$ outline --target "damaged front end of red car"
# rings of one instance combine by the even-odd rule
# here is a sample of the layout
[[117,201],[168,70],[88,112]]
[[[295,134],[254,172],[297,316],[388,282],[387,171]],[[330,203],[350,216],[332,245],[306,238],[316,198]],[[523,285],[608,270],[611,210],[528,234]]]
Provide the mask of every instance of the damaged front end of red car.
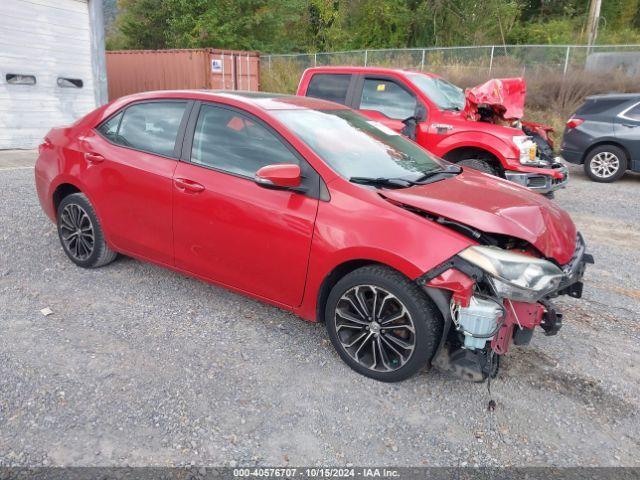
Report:
[[445,319],[444,331],[439,347],[432,364],[443,370],[448,371],[468,380],[481,381],[496,375],[500,356],[507,353],[511,345],[528,345],[536,327],[540,327],[546,335],[555,335],[562,327],[562,315],[553,304],[552,299],[561,295],[582,298],[582,279],[587,264],[593,263],[593,257],[587,253],[583,237],[577,233],[574,256],[564,265],[559,265],[535,255],[533,251],[520,249],[506,250],[492,246],[482,245],[470,247],[416,280],[437,304]]
[[415,279],[436,305],[444,320],[443,336],[431,363],[466,379],[481,381],[495,373],[500,356],[506,354],[512,345],[524,345],[529,342],[536,327],[540,327],[546,335],[556,335],[562,324],[562,316],[552,302],[561,294],[581,299],[583,286],[582,281],[586,265],[593,262],[593,257],[587,253],[585,241],[568,214],[554,203],[545,198],[501,180],[496,181],[468,168],[449,181],[403,189],[385,190],[384,199],[432,222],[446,227],[468,238],[471,243],[463,250]]

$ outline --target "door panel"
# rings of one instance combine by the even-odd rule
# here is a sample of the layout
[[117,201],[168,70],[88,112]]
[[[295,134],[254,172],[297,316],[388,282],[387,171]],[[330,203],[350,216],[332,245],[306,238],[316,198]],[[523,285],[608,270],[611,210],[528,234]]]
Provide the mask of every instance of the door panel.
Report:
[[375,110],[359,110],[359,114],[360,113],[374,121],[380,123],[389,128],[399,133],[401,132],[405,125],[401,120],[392,119]]
[[96,131],[92,130],[82,140],[86,170],[82,175],[83,180],[91,192],[101,221],[110,241],[116,249],[168,264],[173,264],[173,251],[171,209],[173,174],[178,162],[176,158],[130,148],[132,146],[156,149],[160,152],[173,153],[180,126],[185,123],[184,113],[188,102],[151,102],[132,105],[103,124]]
[[83,179],[95,196],[100,220],[115,248],[169,264],[173,263],[171,212],[172,180],[177,161],[143,152],[126,149],[112,145],[96,134],[92,139],[87,139],[91,150],[103,152],[104,160],[98,164],[90,165]]
[[[309,167],[290,150],[277,135],[256,119],[232,109],[203,104],[196,124],[191,128],[194,132],[190,161],[179,162],[174,175],[174,230],[176,266],[215,281],[288,306],[298,306],[302,300],[318,200],[307,195],[290,191],[267,189],[256,184],[252,177],[256,170],[265,164],[280,163],[301,163],[302,170],[308,172]],[[185,188],[185,182],[189,185],[198,185],[203,188]],[[308,179],[316,172],[309,172]]]
[[189,180],[205,187],[201,192],[193,192],[174,185],[174,229],[176,266],[211,279],[286,305],[295,306],[301,303],[318,200],[296,193],[262,188],[249,179],[221,172],[181,161],[175,172],[175,177]]

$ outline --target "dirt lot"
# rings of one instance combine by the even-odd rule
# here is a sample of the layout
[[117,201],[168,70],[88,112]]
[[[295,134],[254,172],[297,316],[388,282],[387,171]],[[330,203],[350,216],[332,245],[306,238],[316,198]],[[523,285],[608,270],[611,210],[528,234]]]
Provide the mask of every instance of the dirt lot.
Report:
[[[107,267],[89,271],[77,268],[62,254],[54,227],[40,210],[33,184],[33,152],[0,152],[0,406],[0,466],[21,465],[340,465],[559,465],[640,465],[640,327],[640,176],[629,175],[613,186],[588,182],[580,169],[573,168],[571,184],[555,200],[571,212],[597,261],[587,272],[584,300],[563,299],[565,326],[557,337],[536,336],[529,348],[515,349],[505,360],[491,391],[498,405],[494,412],[487,412],[488,389],[433,370],[399,384],[382,384],[355,374],[342,363],[329,345],[323,326],[303,322],[289,314],[226,291],[126,257]],[[39,311],[47,306],[55,313],[45,318]]]

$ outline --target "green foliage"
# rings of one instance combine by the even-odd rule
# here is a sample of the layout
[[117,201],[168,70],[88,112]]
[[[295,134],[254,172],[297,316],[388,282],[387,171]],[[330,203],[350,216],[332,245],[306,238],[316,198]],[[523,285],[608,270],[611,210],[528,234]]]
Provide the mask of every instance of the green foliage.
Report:
[[[310,52],[373,48],[391,48],[516,43],[540,44],[555,43],[580,43],[586,40],[585,29],[589,0],[306,0],[118,0],[118,17],[108,35],[108,48],[172,48],[209,47],[257,50],[268,52]],[[640,43],[640,0],[604,0],[602,7],[598,43]]]

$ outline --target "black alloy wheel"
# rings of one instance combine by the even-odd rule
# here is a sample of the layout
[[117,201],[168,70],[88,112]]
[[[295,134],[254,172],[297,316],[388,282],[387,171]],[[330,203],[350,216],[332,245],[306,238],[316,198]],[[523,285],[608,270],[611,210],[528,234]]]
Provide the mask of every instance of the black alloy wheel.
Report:
[[341,279],[331,291],[326,307],[325,322],[332,343],[343,360],[354,370],[364,375],[379,380],[391,382],[403,380],[416,373],[427,364],[435,352],[442,333],[442,318],[433,303],[419,286],[398,272],[385,266],[373,265],[355,270]]
[[81,193],[74,193],[63,198],[57,209],[57,228],[60,241],[66,254],[75,264],[85,268],[93,268],[102,266],[111,262],[117,257],[117,253],[109,248],[105,240],[103,232],[94,209],[86,196]]

